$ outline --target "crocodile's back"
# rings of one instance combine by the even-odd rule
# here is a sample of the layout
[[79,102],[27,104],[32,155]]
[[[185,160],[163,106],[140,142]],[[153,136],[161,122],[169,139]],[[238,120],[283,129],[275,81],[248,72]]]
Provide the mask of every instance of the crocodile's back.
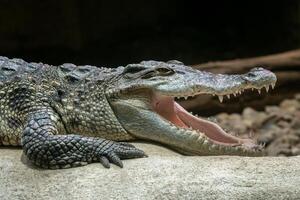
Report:
[[[44,79],[52,80],[52,78],[59,79],[66,82],[70,87],[76,85],[80,82],[88,82],[92,80],[98,80],[107,81],[121,73],[123,68],[121,67],[113,69],[112,68],[98,67],[88,65],[78,66],[68,63],[63,64],[58,66],[54,66],[46,64],[40,63],[31,62],[27,62],[21,59],[13,58],[15,59],[10,59],[6,57],[0,57],[0,89],[2,84],[8,82],[15,80],[27,78],[29,74],[30,75],[37,79]],[[52,74],[55,77],[51,77]]]
[[[93,85],[97,84],[97,88],[102,88],[97,100],[106,103],[104,92],[102,87],[109,84],[109,81],[113,81],[113,78],[122,72],[122,67],[117,69],[105,68],[99,68],[87,65],[83,66],[77,66],[73,64],[66,63],[59,66],[54,66],[41,63],[30,63],[20,59],[11,59],[4,57],[0,57],[0,145],[20,145],[20,140],[23,128],[28,115],[31,111],[28,109],[34,109],[45,101],[61,116],[61,120],[65,120],[66,126],[62,124],[58,126],[59,132],[61,133],[73,131],[79,131],[79,127],[80,122],[74,123],[72,121],[75,116],[74,112],[71,108],[75,108],[75,103],[79,110],[79,102],[83,105],[87,104],[90,106],[92,102],[85,103],[91,98],[84,94],[89,90],[92,96]],[[103,108],[106,114],[110,112],[110,108],[107,102]],[[112,135],[109,131],[108,136]],[[80,113],[81,117],[84,112]]]
[[48,66],[41,63],[28,63],[21,59],[9,59],[6,57],[0,57],[0,85],[4,85],[2,84],[5,83],[15,79],[19,79],[31,73],[37,73],[42,70],[46,67],[48,67]]

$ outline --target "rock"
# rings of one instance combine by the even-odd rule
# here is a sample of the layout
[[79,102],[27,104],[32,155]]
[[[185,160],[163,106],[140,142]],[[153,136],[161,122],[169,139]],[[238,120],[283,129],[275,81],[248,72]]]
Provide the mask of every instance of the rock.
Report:
[[215,116],[218,121],[221,121],[228,120],[229,114],[227,113],[220,113],[216,116]]
[[243,118],[243,123],[249,128],[256,128],[260,127],[265,120],[266,120],[267,116],[264,112],[259,112],[249,107],[245,108],[242,114]]
[[276,138],[267,148],[268,152],[268,155],[273,156],[280,155],[293,156],[296,151],[292,150],[293,146],[296,146],[299,142],[299,138],[296,136],[291,134],[287,134],[285,135],[281,135],[281,136]]
[[228,132],[232,132],[232,134],[237,135],[235,134],[245,133],[247,128],[245,124],[244,124],[240,115],[235,113],[233,114],[228,115],[224,114],[220,114],[216,116],[216,118],[221,127],[225,129]]
[[279,113],[281,112],[281,111],[279,107],[275,106],[266,106],[265,109],[266,113],[271,114],[276,113],[274,114]]
[[292,154],[295,155],[300,155],[300,148],[298,147],[293,147],[291,150]]
[[183,156],[163,147],[150,144],[136,143],[135,145],[148,152],[149,158],[125,160],[123,169],[113,166],[107,170],[97,163],[77,168],[58,170],[41,170],[30,167],[21,157],[22,151],[18,149],[0,149],[0,200],[17,199],[68,199],[72,200],[81,199],[175,199],[286,199],[299,199],[300,193],[299,187],[300,183],[300,157],[255,157],[219,156]]
[[296,100],[300,101],[300,94],[296,94],[295,97]]
[[297,100],[291,99],[293,100],[287,99],[280,103],[280,107],[286,111],[290,112],[291,113],[295,112],[295,111],[300,109],[300,104]]
[[264,111],[257,111],[249,107],[245,108],[241,114],[231,114],[221,113],[216,116],[219,125],[226,130],[226,132],[245,138],[249,137],[255,140],[260,144],[265,144],[266,154],[272,156],[291,156],[300,155],[299,147],[300,145],[300,101],[299,103],[300,94],[297,94],[294,99],[287,99],[281,102],[279,106],[266,106]]
[[293,124],[292,127],[293,129],[300,130],[300,111],[298,111],[294,113],[294,115],[295,119]]
[[278,131],[274,130],[267,130],[263,131],[260,131],[258,134],[258,139],[257,137],[258,143],[263,143],[267,145],[268,145],[275,140],[278,134]]

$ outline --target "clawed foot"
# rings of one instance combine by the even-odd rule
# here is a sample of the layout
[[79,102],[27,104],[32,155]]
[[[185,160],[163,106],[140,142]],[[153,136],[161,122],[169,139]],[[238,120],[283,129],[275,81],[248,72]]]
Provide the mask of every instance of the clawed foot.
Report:
[[110,163],[114,164],[122,168],[123,168],[123,164],[121,160],[124,159],[138,158],[147,157],[147,155],[141,150],[137,148],[133,145],[125,142],[113,142],[111,146],[107,148],[104,152],[99,153],[98,157],[97,155],[97,160],[106,168],[110,168]]

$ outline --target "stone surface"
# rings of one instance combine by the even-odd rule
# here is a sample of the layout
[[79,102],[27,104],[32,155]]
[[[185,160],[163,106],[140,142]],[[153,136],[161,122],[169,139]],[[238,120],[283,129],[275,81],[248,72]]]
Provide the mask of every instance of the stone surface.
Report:
[[214,117],[218,123],[228,132],[234,135],[238,135],[245,138],[252,138],[261,144],[265,144],[266,153],[270,156],[293,156],[300,155],[300,107],[299,94],[292,99],[286,99],[281,102],[279,106],[266,106],[264,111],[257,111],[249,107],[245,108],[241,114],[236,114],[220,113]]
[[135,143],[140,148],[144,149],[148,154],[148,158],[129,160],[124,161],[124,169],[113,166],[107,170],[97,163],[78,168],[58,170],[44,170],[36,169],[27,164],[21,150],[17,149],[4,148],[0,149],[0,200],[16,199],[103,199],[218,199],[300,199],[300,157],[260,157],[256,158],[244,157],[231,157],[227,156],[217,157],[199,157],[183,156],[163,147],[151,144]]

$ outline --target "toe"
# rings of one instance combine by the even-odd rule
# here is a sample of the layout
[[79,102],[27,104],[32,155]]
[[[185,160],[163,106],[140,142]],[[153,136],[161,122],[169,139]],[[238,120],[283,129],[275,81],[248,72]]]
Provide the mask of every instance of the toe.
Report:
[[110,168],[110,164],[108,159],[104,156],[102,156],[99,158],[99,162],[106,168]]
[[147,157],[147,156],[144,151],[141,150],[136,148],[131,148],[127,149],[120,149],[117,153],[122,159],[135,158]]
[[113,153],[112,153],[108,155],[108,160],[112,163],[120,167],[121,168],[123,168],[123,164],[121,160],[118,156],[117,154]]

